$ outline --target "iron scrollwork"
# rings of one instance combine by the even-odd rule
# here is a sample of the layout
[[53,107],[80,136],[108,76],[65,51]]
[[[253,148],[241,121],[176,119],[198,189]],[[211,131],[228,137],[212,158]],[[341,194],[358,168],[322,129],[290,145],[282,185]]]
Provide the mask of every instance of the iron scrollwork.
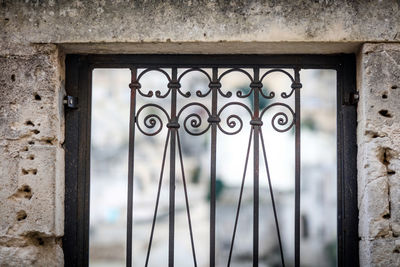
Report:
[[[183,126],[186,132],[190,134],[190,135],[194,135],[196,136],[201,135],[208,131],[209,127],[210,129],[210,124],[208,124],[204,130],[200,130],[199,132],[193,131],[196,129],[200,129],[201,126],[205,120],[202,119],[200,114],[193,112],[192,112],[183,119]],[[210,118],[211,114],[205,105],[202,104],[197,102],[192,102],[182,107],[177,116],[179,121],[179,117],[180,118],[182,113],[188,108],[195,106],[199,107],[207,113]],[[188,123],[190,120],[190,127],[194,129],[193,130],[188,127]]]
[[[272,117],[271,121],[271,125],[273,129],[279,132],[285,132],[291,129],[295,123],[295,114],[292,108],[288,105],[284,103],[273,103],[262,110],[260,117],[261,120],[263,116],[263,115],[270,109],[274,107],[282,107],[286,109],[289,113],[289,117],[288,115],[288,114],[282,111],[275,113]],[[284,127],[285,128],[280,128],[280,127]],[[289,118],[290,115],[291,119]]]
[[[218,128],[225,134],[230,135],[234,135],[238,133],[242,130],[243,126],[243,122],[241,118],[236,114],[230,114],[226,119],[226,123],[228,127],[234,130],[235,131],[229,132],[228,130],[224,130],[222,126],[218,123]],[[220,117],[224,110],[230,106],[235,106],[244,108],[249,114],[251,118],[252,112],[250,108],[244,104],[240,102],[231,102],[227,104],[226,104],[220,109],[218,113],[218,117]]]
[[[210,266],[215,266],[215,234],[215,230],[216,198],[216,143],[217,129],[227,135],[235,135],[242,131],[244,124],[244,118],[238,112],[228,113],[227,110],[235,108],[244,110],[244,114],[249,115],[250,133],[235,219],[228,260],[228,266],[230,266],[238,221],[251,144],[254,152],[253,160],[254,164],[253,184],[254,210],[259,210],[259,162],[260,140],[266,170],[278,239],[282,266],[285,266],[284,256],[280,234],[279,223],[276,210],[263,134],[263,118],[268,111],[271,120],[270,125],[277,132],[287,132],[295,126],[296,140],[295,158],[298,171],[300,167],[299,133],[300,125],[300,94],[299,90],[302,86],[300,82],[299,69],[294,69],[295,78],[287,71],[280,69],[273,69],[266,72],[259,78],[260,69],[255,67],[253,75],[243,69],[237,68],[228,69],[218,76],[218,68],[213,68],[211,77],[205,70],[198,68],[192,68],[185,71],[178,77],[177,72],[177,67],[172,67],[170,76],[165,70],[158,68],[150,68],[143,70],[137,78],[137,69],[132,69],[131,96],[131,132],[135,129],[135,124],[140,132],[148,136],[154,136],[160,133],[165,125],[168,129],[162,161],[156,201],[145,265],[148,266],[159,202],[168,144],[170,148],[169,225],[169,266],[174,266],[174,249],[175,183],[176,179],[175,168],[176,144],[180,163],[180,168],[185,197],[185,203],[190,235],[194,266],[197,266],[197,261],[190,214],[189,201],[183,161],[179,129],[183,129],[187,133],[194,136],[200,136],[211,130],[210,213],[210,245]],[[204,74],[209,83],[207,92],[196,90],[196,96],[200,98],[211,96],[211,108],[198,101],[191,101],[179,109],[177,103],[178,95],[188,100],[192,95],[190,91],[181,90],[181,80],[190,72],[198,72]],[[274,91],[267,92],[263,90],[263,81],[270,73],[279,72],[289,77],[291,84],[291,92],[281,92],[280,97],[284,100],[295,94],[295,111],[286,103],[277,101],[268,103],[277,96]],[[249,80],[249,91],[238,90],[235,94],[238,99],[250,99],[251,107],[242,102],[236,101],[228,101],[234,94],[230,90],[225,93],[221,90],[222,86],[222,80],[228,73],[237,72],[244,74]],[[168,90],[163,95],[160,90],[143,92],[140,80],[145,74],[153,71],[158,71],[168,79]],[[136,95],[146,98],[170,98],[170,112],[163,106],[153,103],[147,103],[143,105],[136,111]],[[253,265],[258,267],[258,238],[259,234],[258,213],[254,212],[253,217]],[[295,211],[295,265],[299,266],[300,241],[299,237],[300,217],[300,206],[296,204]],[[300,172],[296,171],[295,183],[296,191],[295,196],[297,204],[300,199]],[[133,181],[133,165],[129,171],[131,187],[128,196],[128,202],[132,207]],[[127,248],[128,262],[131,258],[132,235],[128,233]],[[131,139],[130,144],[129,161],[133,164],[133,153],[132,146],[135,139]],[[132,209],[128,209],[128,227],[132,227]],[[222,97],[226,102],[218,110],[218,97]],[[132,123],[132,116],[136,118]],[[260,105],[262,99],[264,105]]]
[[[142,111],[148,108],[152,107],[156,110],[160,110],[166,117],[169,122],[170,118],[167,111],[165,109],[158,105],[154,104],[146,104],[139,108],[137,112],[136,119],[136,123],[137,127],[141,133],[148,136],[152,136],[156,135],[162,131],[164,125],[163,121],[157,113],[153,112],[149,114],[146,115],[143,120],[143,124],[146,128],[147,129],[143,129],[140,125],[141,119],[140,121]],[[154,131],[150,131],[153,130],[154,128]]]
[[[287,71],[280,69],[273,69],[264,73],[258,81],[255,81],[253,77],[245,70],[238,68],[233,68],[225,71],[214,81],[205,70],[198,68],[193,68],[186,70],[180,75],[176,81],[172,81],[171,77],[165,70],[157,68],[149,68],[142,71],[135,81],[131,83],[130,88],[138,92],[141,97],[148,98],[166,98],[170,95],[172,90],[176,90],[183,98],[189,98],[193,95],[188,91],[184,93],[181,89],[181,81],[187,73],[196,72],[203,73],[209,82],[208,89],[205,93],[199,90],[196,91],[196,96],[203,99],[209,95],[215,89],[222,98],[231,98],[234,94],[230,91],[225,93],[221,90],[222,86],[221,81],[227,74],[234,72],[242,73],[248,78],[250,90],[246,93],[239,89],[235,95],[239,98],[251,98],[253,94],[257,91],[261,97],[269,100],[275,98],[276,96],[274,91],[266,92],[263,87],[263,80],[270,74],[276,72],[282,73],[288,77],[292,83],[290,93],[283,92],[279,95],[284,99],[291,97],[294,91],[302,86],[300,82],[296,82],[292,75]],[[206,133],[209,129],[212,123],[216,123],[221,132],[228,135],[234,135],[240,132],[243,127],[243,118],[236,113],[228,115],[222,122],[230,129],[225,129],[221,122],[221,116],[227,108],[235,106],[244,109],[252,119],[253,113],[250,107],[241,102],[233,101],[224,105],[218,110],[216,115],[212,115],[209,109],[203,104],[199,102],[192,102],[182,107],[178,112],[177,119],[182,121],[183,129],[191,135],[197,136]],[[145,104],[137,110],[136,117],[136,124],[140,132],[146,135],[151,136],[157,135],[162,130],[164,126],[171,122],[171,118],[169,114],[162,106],[155,104]],[[291,107],[287,104],[282,102],[275,102],[260,110],[259,120],[261,121],[266,112],[279,106],[280,110],[272,116],[271,123],[272,128],[278,132],[285,132],[292,128],[295,123],[295,113]],[[163,95],[160,90],[143,92],[140,80],[145,74],[154,71],[162,73],[168,79],[168,89]],[[167,121],[163,121],[159,114],[153,112],[145,116],[142,122],[140,120],[141,114],[145,108],[149,109],[152,108],[160,111],[164,114]],[[184,111],[195,106],[204,112],[195,111],[189,114],[184,118],[181,118]],[[202,128],[201,126],[208,122],[208,125]],[[206,114],[209,118],[202,118]]]

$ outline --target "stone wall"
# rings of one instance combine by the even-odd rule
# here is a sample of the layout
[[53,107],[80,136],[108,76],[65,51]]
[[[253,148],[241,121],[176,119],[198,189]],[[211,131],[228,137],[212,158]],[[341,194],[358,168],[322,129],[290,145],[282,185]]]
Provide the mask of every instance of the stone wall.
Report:
[[[359,147],[358,155],[360,260],[362,266],[400,266],[400,103],[400,44],[382,44],[400,41],[400,28],[399,1],[393,0],[380,1],[288,0],[284,1],[266,0],[236,1],[211,0],[207,1],[103,0],[99,1],[59,0],[0,0],[0,253],[0,266],[63,266],[63,256],[60,238],[63,234],[64,161],[63,141],[64,53],[326,53],[358,53],[358,86],[360,91],[358,139]],[[369,42],[382,43],[362,45]]]
[[360,248],[360,258],[362,266],[372,265],[377,266],[400,266],[400,149],[400,45],[378,44],[368,44],[363,47],[359,57],[359,82],[360,102],[358,108],[358,184],[359,206],[359,234],[361,239]]
[[54,45],[43,45],[35,48],[35,52],[31,54],[8,56],[0,56],[0,191],[0,266],[52,266],[61,265],[63,261],[60,238],[63,234],[64,217],[63,212],[64,184],[64,156],[62,145],[64,138],[62,101],[63,95],[63,69],[58,51]]
[[68,0],[2,0],[1,9],[3,30],[7,41],[15,43],[39,43],[132,42],[136,43],[151,42],[269,42],[350,42],[381,41],[400,41],[400,31],[399,2],[395,0],[280,0],[241,0],[237,1],[223,0],[164,0],[102,0],[96,1]]

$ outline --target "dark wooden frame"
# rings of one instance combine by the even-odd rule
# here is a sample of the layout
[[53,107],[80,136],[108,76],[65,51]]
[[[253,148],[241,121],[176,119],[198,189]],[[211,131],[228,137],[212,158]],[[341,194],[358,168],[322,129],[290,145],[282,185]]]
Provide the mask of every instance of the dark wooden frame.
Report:
[[96,68],[128,68],[133,66],[140,67],[169,67],[173,66],[182,67],[210,67],[214,66],[223,67],[250,67],[257,66],[281,68],[298,66],[303,69],[333,69],[337,71],[337,130],[338,186],[337,191],[338,211],[338,266],[359,266],[358,235],[357,180],[357,171],[356,158],[357,154],[356,137],[356,126],[357,122],[356,105],[351,101],[356,90],[355,80],[356,76],[355,55],[337,54],[339,55],[66,55],[66,95],[78,97],[78,105],[76,109],[66,107],[65,118],[65,226],[63,245],[65,266],[88,266],[89,234],[89,201],[90,169],[90,136],[91,114],[91,92],[92,70]]

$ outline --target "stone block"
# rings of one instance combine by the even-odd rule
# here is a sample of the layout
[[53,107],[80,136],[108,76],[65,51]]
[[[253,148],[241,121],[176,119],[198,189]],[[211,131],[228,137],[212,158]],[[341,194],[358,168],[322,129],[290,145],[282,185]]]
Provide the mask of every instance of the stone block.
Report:
[[62,147],[64,136],[63,106],[62,101],[64,93],[64,78],[63,67],[60,54],[54,45],[44,45],[40,46],[32,46],[28,52],[10,56],[0,55],[0,204],[0,266],[63,266],[63,255],[59,240],[63,234],[64,218],[64,151]]
[[391,267],[400,266],[400,240],[391,238],[386,239],[366,240],[360,240],[360,266],[366,267],[373,266]]
[[359,56],[358,73],[358,88],[360,95],[360,101],[358,107],[358,128],[357,132],[358,146],[358,178],[359,212],[359,234],[362,239],[360,243],[360,258],[361,266],[400,266],[400,260],[399,248],[400,220],[400,107],[400,44],[365,44]]
[[7,56],[0,57],[0,102],[0,135],[0,139],[23,140],[27,142],[32,141],[40,142],[44,144],[49,143],[55,144],[64,140],[62,99],[64,94],[63,79],[63,69],[59,57],[58,51],[52,46],[54,51],[28,56]]
[[26,241],[26,243],[22,246],[0,246],[0,266],[4,267],[13,266],[17,267],[22,266],[55,266],[53,267],[63,266],[63,256],[62,249],[58,241],[53,239],[39,238],[32,237],[31,239]]
[[27,236],[33,232],[37,232],[44,236],[62,236],[63,232],[64,219],[63,212],[64,186],[64,171],[63,167],[64,159],[64,153],[62,148],[52,145],[31,145],[25,146],[13,141],[0,146],[0,166],[2,175],[0,181],[1,185],[0,192],[0,200],[3,204],[0,209],[1,224],[0,225],[0,236]]

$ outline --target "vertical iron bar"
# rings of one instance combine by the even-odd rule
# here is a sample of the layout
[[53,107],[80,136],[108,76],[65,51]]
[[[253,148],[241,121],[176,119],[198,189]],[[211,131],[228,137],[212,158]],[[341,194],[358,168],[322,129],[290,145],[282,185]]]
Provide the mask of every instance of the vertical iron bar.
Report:
[[[300,152],[300,147],[301,143],[300,136],[300,86],[296,86],[295,91],[295,266],[298,267],[300,266],[300,180],[301,165]],[[299,67],[294,69],[295,75],[295,83],[300,85],[300,77],[299,73],[300,71]]]
[[259,244],[259,138],[260,124],[261,122],[259,116],[259,92],[260,88],[259,77],[259,68],[254,68],[254,78],[253,82],[251,86],[253,90],[254,104],[254,112],[252,121],[252,125],[254,134],[253,151],[253,214],[253,266],[256,267],[258,266]]
[[213,86],[210,86],[212,91],[212,111],[211,115],[214,119],[211,123],[211,153],[210,174],[211,178],[210,185],[210,267],[215,267],[215,252],[216,218],[216,153],[217,131],[217,105],[218,77],[218,69],[213,67],[212,72],[212,82]]
[[168,86],[171,88],[171,121],[169,124],[171,134],[170,145],[170,173],[169,196],[169,256],[168,260],[169,264],[169,267],[174,267],[174,241],[175,219],[175,164],[176,142],[176,135],[178,124],[176,115],[177,95],[177,89],[176,85],[178,84],[177,79],[177,69],[175,66],[172,70],[172,79]]
[[129,135],[129,140],[128,173],[128,183],[127,216],[127,235],[126,258],[126,267],[132,267],[132,234],[133,200],[133,188],[134,166],[134,152],[135,130],[135,126],[136,104],[136,88],[132,85],[137,82],[137,68],[131,68],[131,82],[130,86],[131,90],[130,109]]

